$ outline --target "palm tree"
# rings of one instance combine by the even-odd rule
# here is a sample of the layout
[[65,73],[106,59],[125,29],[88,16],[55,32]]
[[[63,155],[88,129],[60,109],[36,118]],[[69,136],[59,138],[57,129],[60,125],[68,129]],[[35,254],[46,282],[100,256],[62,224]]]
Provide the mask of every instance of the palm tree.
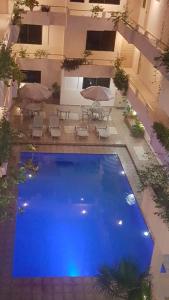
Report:
[[140,274],[138,267],[133,263],[126,261],[122,261],[116,268],[112,267],[106,266],[101,267],[98,274],[96,278],[96,286],[99,292],[104,294],[110,298],[116,300],[116,299],[127,300],[151,300],[151,286],[150,281],[146,274]]

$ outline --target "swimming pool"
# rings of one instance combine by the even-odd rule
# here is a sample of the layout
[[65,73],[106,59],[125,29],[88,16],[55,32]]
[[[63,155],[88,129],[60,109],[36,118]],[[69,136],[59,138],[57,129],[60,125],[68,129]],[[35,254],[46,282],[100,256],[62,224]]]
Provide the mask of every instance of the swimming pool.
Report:
[[21,161],[23,162],[32,157],[34,162],[38,164],[39,170],[37,175],[27,174],[28,180],[24,183],[19,185],[18,198],[18,210],[16,218],[16,226],[13,268],[13,277],[45,277],[68,276],[95,276],[99,267],[105,264],[116,265],[123,259],[129,259],[137,263],[141,271],[145,271],[149,266],[153,248],[153,243],[152,239],[121,164],[118,155],[114,154],[109,155],[99,154],[58,154],[21,152]]

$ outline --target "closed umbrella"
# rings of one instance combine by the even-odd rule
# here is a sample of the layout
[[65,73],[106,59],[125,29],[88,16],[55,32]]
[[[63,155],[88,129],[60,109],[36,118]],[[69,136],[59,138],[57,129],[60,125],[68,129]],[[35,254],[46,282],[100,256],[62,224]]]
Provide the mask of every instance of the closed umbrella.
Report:
[[111,93],[110,89],[102,86],[91,86],[85,89],[80,92],[82,96],[86,99],[88,99],[94,101],[107,101],[112,99],[113,97],[112,93]]
[[45,86],[41,84],[37,83],[27,83],[22,87],[20,89],[20,94],[21,98],[28,98],[36,101],[40,101],[46,99],[47,99],[52,95],[52,91],[48,91],[50,90]]

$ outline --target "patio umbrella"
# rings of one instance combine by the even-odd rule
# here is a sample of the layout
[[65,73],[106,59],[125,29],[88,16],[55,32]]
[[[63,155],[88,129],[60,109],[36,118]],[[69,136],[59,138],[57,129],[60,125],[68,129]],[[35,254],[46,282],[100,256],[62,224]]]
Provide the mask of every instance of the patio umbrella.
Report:
[[110,89],[102,86],[91,86],[85,89],[80,92],[82,96],[86,99],[88,99],[94,101],[107,101],[112,99],[113,97],[112,93],[111,93]]
[[21,98],[28,98],[36,101],[40,101],[46,99],[47,99],[52,95],[52,91],[48,91],[50,90],[45,86],[41,84],[37,83],[25,83],[23,87],[20,88],[20,94]]

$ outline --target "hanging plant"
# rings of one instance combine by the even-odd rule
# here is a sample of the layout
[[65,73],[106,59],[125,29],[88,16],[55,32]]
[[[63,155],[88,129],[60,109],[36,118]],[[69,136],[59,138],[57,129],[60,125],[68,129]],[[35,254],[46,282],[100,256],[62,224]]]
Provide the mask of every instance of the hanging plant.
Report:
[[160,63],[159,64],[158,67],[156,64],[155,68],[162,66],[164,66],[166,68],[166,72],[169,72],[169,48],[164,49],[166,50],[158,57],[155,57],[154,60]]
[[154,130],[156,134],[157,138],[165,149],[168,151],[169,151],[169,128],[168,128],[161,123],[157,122],[154,122],[153,127]]
[[38,49],[37,51],[36,49],[35,55],[34,53],[35,58],[39,58],[39,59],[43,58],[47,58],[48,56],[48,52],[47,51],[42,49]]
[[14,2],[13,10],[12,14],[12,18],[11,21],[12,25],[21,25],[21,18],[22,20],[21,14],[25,11],[23,10],[25,9],[21,8],[22,2],[21,0],[18,0]]
[[92,14],[92,17],[95,18],[99,17],[99,13],[102,13],[104,10],[104,8],[98,5],[94,6],[93,6],[91,10]]
[[86,58],[65,58],[63,62],[62,61],[61,69],[63,69],[67,71],[70,71],[78,69],[80,65],[83,65],[87,63],[87,62]]
[[22,78],[22,73],[20,70],[18,65],[15,61],[15,58],[16,57],[12,56],[12,51],[11,47],[6,48],[6,45],[4,44],[0,44],[0,80],[2,80],[8,87],[9,85],[10,80],[17,81],[19,86],[21,76]]

